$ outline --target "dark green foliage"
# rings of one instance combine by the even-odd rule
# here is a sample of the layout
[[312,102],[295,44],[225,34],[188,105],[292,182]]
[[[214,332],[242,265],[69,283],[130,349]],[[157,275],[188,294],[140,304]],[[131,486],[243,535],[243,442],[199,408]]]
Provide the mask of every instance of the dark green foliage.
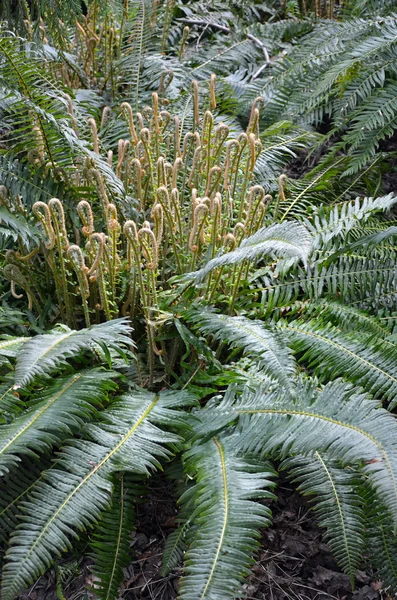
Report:
[[114,481],[114,487],[111,504],[108,509],[103,512],[92,542],[94,566],[94,574],[97,579],[94,592],[100,598],[106,600],[117,596],[123,573],[122,569],[129,564],[130,538],[134,520],[134,502],[140,490],[130,473],[115,474]]
[[361,482],[356,473],[348,466],[344,468],[339,465],[337,461],[333,461],[316,451],[312,456],[298,456],[284,460],[283,467],[289,471],[294,481],[299,482],[299,489],[303,494],[314,497],[314,507],[322,527],[326,528],[327,534],[327,540],[335,557],[345,573],[349,574],[353,588],[356,573],[361,561],[362,552],[364,547],[365,519],[363,508],[357,490]]
[[320,124],[327,116],[333,125],[328,137],[339,135],[341,140],[332,147],[328,162],[341,150],[347,150],[350,159],[344,174],[349,175],[357,172],[368,163],[378,149],[382,141],[393,135],[397,124],[396,83],[396,46],[395,41],[397,26],[395,15],[387,14],[383,19],[379,17],[377,2],[364,18],[349,18],[341,22],[330,20],[321,22],[294,47],[283,60],[276,62],[267,81],[263,85],[263,93],[269,100],[266,113],[268,120],[277,120],[285,115],[292,116],[300,123]]
[[124,569],[131,561],[130,543],[135,504],[142,497],[142,483],[157,469],[173,480],[180,510],[163,552],[163,573],[181,568],[180,600],[232,600],[240,597],[259,544],[261,528],[270,526],[275,472],[271,460],[284,469],[311,503],[335,558],[353,583],[364,558],[391,594],[397,593],[397,427],[393,413],[396,405],[397,222],[393,184],[394,134],[397,127],[396,20],[389,2],[296,2],[215,0],[211,2],[90,0],[83,11],[80,3],[32,1],[30,15],[24,2],[2,2],[0,38],[0,530],[3,600],[13,600],[54,564],[58,593],[62,591],[63,572],[56,562],[69,552],[88,552],[92,560],[92,595],[102,600],[118,599]]
[[252,554],[257,545],[258,529],[269,524],[270,512],[267,507],[252,500],[273,497],[269,490],[275,485],[271,480],[273,473],[271,469],[261,468],[256,462],[237,456],[229,439],[214,438],[204,444],[197,445],[186,454],[186,472],[195,475],[197,481],[194,492],[194,507],[197,515],[192,517],[195,529],[189,540],[189,548],[185,555],[185,574],[181,582],[181,597],[192,600],[198,597],[213,600],[234,596],[238,590],[242,580],[252,562]]

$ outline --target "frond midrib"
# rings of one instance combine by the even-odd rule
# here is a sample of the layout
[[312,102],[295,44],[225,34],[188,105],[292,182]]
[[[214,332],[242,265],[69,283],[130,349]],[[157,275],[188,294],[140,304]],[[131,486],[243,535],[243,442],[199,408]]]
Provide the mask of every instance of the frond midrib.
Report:
[[69,388],[75,384],[82,376],[82,374],[78,373],[58,392],[52,397],[49,400],[40,410],[35,413],[32,417],[8,442],[3,448],[0,448],[0,455],[6,452],[7,448],[13,444],[22,434],[26,432],[45,411],[65,393],[69,390]]
[[315,455],[321,464],[325,472],[331,486],[334,497],[337,504],[338,513],[340,518],[345,549],[348,561],[349,567],[350,576],[352,581],[350,582],[354,583],[354,568],[352,562],[350,551],[350,547],[347,534],[345,521],[340,499],[337,490],[330,472],[327,466],[318,451],[315,451]]
[[213,578],[222,548],[229,516],[229,504],[228,485],[226,464],[223,447],[217,438],[212,438],[215,444],[219,453],[222,476],[223,488],[223,502],[224,512],[221,533],[211,569],[205,586],[199,600],[204,600],[212,579]]

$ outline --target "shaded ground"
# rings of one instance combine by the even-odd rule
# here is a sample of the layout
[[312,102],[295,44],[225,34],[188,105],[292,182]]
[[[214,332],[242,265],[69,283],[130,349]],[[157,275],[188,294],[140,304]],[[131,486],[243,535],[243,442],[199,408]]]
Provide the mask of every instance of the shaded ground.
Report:
[[[340,572],[327,547],[323,542],[321,533],[316,526],[306,503],[289,484],[281,482],[278,492],[278,503],[273,505],[274,527],[263,532],[261,549],[249,580],[245,587],[245,600],[323,600],[327,599],[348,600],[391,600],[387,593],[382,591],[380,582],[372,581],[369,575],[364,572],[359,573],[356,590],[352,593],[348,578]],[[137,529],[131,540],[131,564],[125,571],[122,598],[128,600],[146,599],[151,600],[176,600],[178,573],[163,578],[160,573],[162,550],[165,538],[173,528],[176,508],[171,488],[165,480],[153,480],[151,495],[137,510]],[[63,594],[67,600],[89,600],[92,596],[84,587],[91,582],[88,559],[79,565],[79,573],[63,571],[64,575]],[[52,572],[42,578],[26,593],[20,596],[20,600],[57,600],[55,585],[55,576]]]

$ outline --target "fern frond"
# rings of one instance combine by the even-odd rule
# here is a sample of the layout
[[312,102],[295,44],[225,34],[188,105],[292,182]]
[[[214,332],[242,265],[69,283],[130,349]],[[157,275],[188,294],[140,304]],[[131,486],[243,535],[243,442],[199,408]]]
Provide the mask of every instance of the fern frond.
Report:
[[[336,238],[343,241],[351,230],[359,224],[361,226],[375,213],[382,211],[388,211],[394,206],[397,201],[397,197],[392,194],[375,199],[371,198],[356,198],[354,202],[349,201],[335,206],[328,207],[320,206],[314,213],[312,218],[314,231],[313,249],[319,248],[323,251],[330,248],[330,242]],[[306,225],[310,228],[311,222],[307,220]]]
[[319,317],[323,323],[329,323],[336,327],[338,327],[340,331],[349,332],[359,331],[369,336],[374,336],[374,340],[378,341],[382,339],[387,339],[391,332],[375,317],[365,312],[354,307],[342,303],[325,300],[318,301],[308,301],[301,303],[298,302],[298,310],[305,315],[309,315],[312,317]]
[[177,528],[167,537],[164,548],[162,559],[162,574],[166,575],[176,568],[182,563],[183,557],[189,542],[194,534],[195,527],[194,522],[195,518],[199,513],[199,507],[195,507],[195,497],[197,490],[197,484],[185,483],[184,481],[184,486],[179,486],[183,490],[178,500],[179,512],[176,521],[178,524]]
[[194,521],[197,528],[188,550],[185,555],[185,574],[181,581],[180,590],[180,600],[224,600],[236,598],[241,591],[242,578],[247,574],[258,540],[260,527],[267,526],[270,520],[270,512],[267,507],[252,500],[274,497],[269,491],[273,486],[272,478],[274,474],[270,467],[264,467],[252,460],[239,457],[227,440],[214,438],[204,444],[197,445],[186,454],[186,469],[189,474],[196,476],[197,484],[195,499],[198,514]]
[[[348,177],[357,172],[365,166],[374,155],[381,141],[391,137],[397,128],[397,84],[394,82],[390,82],[383,87],[373,92],[371,96],[362,103],[360,107],[351,115],[352,121],[350,132],[343,139],[343,145],[349,147],[349,151],[352,156],[348,168],[345,173]],[[336,144],[335,151],[339,149],[340,145]]]
[[302,261],[306,264],[311,248],[311,236],[306,228],[302,225],[296,222],[286,222],[281,224],[276,224],[262,228],[250,237],[244,239],[238,248],[211,260],[202,268],[194,273],[187,275],[197,282],[202,281],[210,272],[219,267],[226,265],[232,265],[247,260],[254,260],[266,255],[290,257]]
[[280,121],[266,128],[260,135],[263,146],[262,151],[257,160],[254,171],[256,180],[259,184],[264,186],[269,185],[270,180],[276,178],[288,162],[292,159],[297,157],[298,153],[304,149],[309,147],[318,140],[320,136],[314,132],[295,125],[288,121]]
[[14,380],[13,373],[9,373],[3,377],[0,383],[0,428],[4,423],[8,422],[17,416],[21,411],[21,407],[22,403],[17,392],[15,392],[13,388],[14,384]]
[[244,452],[253,452],[268,456],[270,452],[282,456],[298,454],[306,455],[316,451],[321,453],[326,452],[330,458],[340,461],[343,466],[348,466],[351,462],[358,466],[369,483],[393,515],[393,527],[397,530],[397,449],[395,433],[397,427],[393,415],[352,385],[339,380],[329,383],[319,390],[316,381],[302,381],[297,388],[296,398],[292,398],[287,394],[278,392],[264,393],[260,389],[255,393],[247,391],[233,401],[230,396],[226,405],[218,407],[219,413],[232,419],[239,416],[240,420],[234,439],[236,446]]
[[159,40],[153,27],[150,22],[153,16],[153,4],[148,0],[134,0],[128,4],[128,18],[121,47],[120,58],[115,64],[115,68],[121,83],[127,90],[126,98],[129,98],[136,111],[140,109],[140,105],[141,79],[144,66],[144,60],[149,55],[149,50],[154,51],[159,49]]
[[25,343],[29,341],[30,338],[26,337],[16,337],[3,335],[0,339],[0,355],[5,357],[14,358],[18,355],[20,349]]
[[112,489],[112,474],[121,470],[144,474],[157,467],[160,459],[165,459],[171,454],[166,445],[174,444],[180,440],[179,436],[159,428],[158,425],[165,425],[169,428],[184,424],[184,414],[176,409],[187,404],[192,404],[192,396],[186,392],[167,392],[157,395],[141,390],[137,390],[121,397],[102,413],[96,422],[92,422],[84,429],[82,439],[76,440],[62,448],[56,466],[48,470],[31,491],[29,499],[22,503],[24,514],[23,523],[12,535],[10,546],[6,555],[7,561],[4,567],[2,585],[2,600],[11,600],[42,573],[61,553],[71,547],[71,542],[78,534],[98,521],[103,510],[109,506]]
[[353,589],[357,570],[360,565],[364,545],[365,523],[363,508],[356,490],[360,480],[351,468],[343,468],[335,461],[329,460],[326,456],[316,451],[313,455],[305,456],[298,456],[287,459],[282,463],[282,468],[287,469],[295,482],[299,484],[298,490],[305,495],[312,498],[320,526],[326,528],[326,539],[339,565],[349,577]]
[[376,9],[364,18],[345,18],[339,22],[329,20],[318,23],[311,33],[305,36],[270,67],[271,75],[264,83],[264,95],[268,100],[266,114],[267,121],[273,122],[285,117],[299,123],[319,124],[329,117],[333,127],[328,137],[339,135],[341,140],[333,145],[328,156],[330,163],[344,149],[350,158],[344,174],[349,176],[360,171],[373,157],[381,141],[393,135],[397,125],[396,80],[396,51],[395,40],[397,28],[396,14],[390,13],[382,19]]
[[392,526],[393,519],[391,514],[379,500],[373,490],[364,489],[364,496],[365,502],[364,507],[367,519],[366,544],[369,556],[369,563],[375,571],[375,576],[382,580],[389,594],[395,594],[397,589],[397,539]]
[[36,462],[28,458],[22,460],[20,468],[16,478],[14,470],[7,474],[0,482],[0,552],[1,556],[7,550],[7,544],[11,533],[20,523],[19,503],[24,499],[36,483],[42,477],[42,472],[50,466],[50,461],[46,458]]
[[111,504],[102,514],[91,543],[93,550],[92,556],[94,563],[92,570],[95,576],[95,595],[102,600],[115,600],[118,596],[118,592],[123,574],[123,567],[127,566],[130,559],[130,538],[135,516],[134,501],[138,492],[137,486],[131,478],[131,474],[122,474],[115,475]]
[[64,333],[55,332],[50,334],[43,334],[30,339],[25,343],[22,350],[18,355],[15,368],[15,387],[27,386],[35,377],[46,375],[51,371],[67,364],[67,359],[75,356],[84,349],[93,350],[96,344],[103,344],[116,349],[122,346],[131,346],[134,342],[127,336],[131,329],[126,319],[118,319],[94,326],[78,331],[70,330]]
[[112,389],[111,378],[114,374],[98,369],[92,369],[87,371],[56,379],[54,383],[30,398],[23,413],[7,425],[0,426],[0,476],[20,462],[21,456],[26,455],[33,458],[40,454],[47,452],[67,435],[76,430],[93,414],[96,406],[101,406],[108,390]]
[[205,335],[211,335],[216,340],[228,342],[232,347],[240,349],[247,355],[256,362],[261,370],[287,388],[292,388],[295,371],[295,363],[290,350],[281,339],[277,330],[267,327],[260,321],[237,316],[233,317],[218,313],[208,310],[190,310],[187,314],[188,320]]
[[339,377],[343,377],[360,386],[377,398],[388,400],[391,407],[395,405],[395,399],[397,392],[397,347],[382,341],[376,344],[369,344],[369,336],[356,334],[341,333],[338,328],[328,324],[322,324],[314,319],[307,322],[303,321],[293,321],[289,323],[278,323],[277,327],[284,331],[289,342],[294,351],[300,354],[302,362],[306,363],[322,381]]
[[38,230],[33,226],[29,225],[25,218],[23,216],[12,213],[4,207],[0,206],[0,247],[4,245],[5,241],[10,238],[16,242],[19,238],[23,244],[28,244],[32,241],[38,240],[39,236]]
[[[393,255],[387,256],[376,255],[355,255],[351,256],[345,255],[338,256],[333,264],[328,266],[315,264],[308,267],[307,272],[297,264],[285,274],[280,273],[276,276],[268,268],[253,275],[250,281],[255,281],[257,290],[261,293],[261,309],[258,311],[261,317],[270,314],[274,310],[279,310],[290,305],[304,295],[308,299],[317,300],[323,297],[354,305],[362,309],[369,309],[375,312],[381,307],[390,312],[395,311],[397,288],[397,266]],[[257,278],[262,279],[262,285],[257,282]]]
[[32,204],[37,201],[47,201],[54,197],[61,199],[65,197],[64,185],[48,177],[44,178],[44,168],[39,168],[32,173],[31,169],[9,152],[7,155],[0,155],[0,183],[6,187],[9,191],[10,195],[14,197],[21,196],[28,207],[31,208]]

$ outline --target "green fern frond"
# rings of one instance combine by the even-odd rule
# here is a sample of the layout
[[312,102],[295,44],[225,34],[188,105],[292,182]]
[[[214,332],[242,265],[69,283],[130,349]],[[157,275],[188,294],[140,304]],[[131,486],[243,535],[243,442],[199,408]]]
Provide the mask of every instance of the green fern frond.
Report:
[[341,331],[348,332],[360,331],[373,338],[378,341],[382,339],[387,339],[391,332],[376,317],[372,316],[365,312],[354,307],[342,303],[325,300],[316,301],[297,302],[297,309],[301,314],[308,315],[312,317],[318,317],[322,323],[329,323],[336,327]]
[[95,578],[94,592],[96,596],[102,600],[114,600],[118,597],[118,593],[123,574],[123,567],[127,566],[130,559],[130,538],[135,516],[134,501],[139,492],[139,488],[132,478],[131,474],[117,474],[114,478],[114,487],[110,506],[103,512],[97,527],[91,543],[93,550],[92,556],[94,563],[92,568]]
[[369,557],[369,562],[371,566],[375,571],[375,576],[384,582],[384,586],[387,590],[388,594],[395,594],[397,589],[397,538],[392,526],[392,516],[383,504],[379,503],[379,500],[373,490],[364,489],[364,496],[365,502],[364,506],[367,524],[366,539],[366,545]]
[[44,168],[39,168],[32,173],[32,170],[9,152],[7,155],[0,155],[0,183],[9,190],[9,194],[13,197],[21,196],[28,207],[31,208],[32,204],[37,201],[47,201],[54,197],[61,199],[65,198],[65,192],[63,184],[52,179],[44,176]]
[[137,390],[121,397],[100,415],[100,419],[86,426],[81,439],[75,440],[62,448],[56,466],[48,470],[31,491],[28,499],[21,504],[24,514],[23,523],[12,535],[10,546],[6,555],[7,561],[4,567],[2,585],[2,600],[11,600],[43,572],[63,552],[71,547],[71,542],[78,534],[98,521],[103,510],[108,508],[113,487],[111,477],[116,472],[122,470],[146,475],[151,470],[159,466],[159,459],[166,459],[171,453],[165,446],[181,441],[179,436],[159,428],[158,425],[165,425],[169,428],[184,425],[185,416],[178,408],[192,404],[192,396],[186,392],[167,392],[157,395],[141,390]]
[[265,326],[261,321],[248,319],[241,316],[232,317],[209,310],[190,310],[187,314],[188,320],[205,335],[211,335],[214,339],[228,343],[233,347],[241,350],[258,364],[261,370],[287,388],[292,388],[296,366],[290,350],[283,342],[277,330]]
[[145,59],[150,55],[150,51],[155,51],[160,49],[158,36],[156,36],[156,29],[152,26],[151,21],[153,17],[153,3],[148,0],[134,0],[128,3],[128,20],[126,24],[119,59],[115,66],[116,72],[119,76],[120,82],[125,87],[127,92],[126,97],[129,98],[136,111],[140,109],[141,78],[143,73]]
[[389,407],[395,406],[395,398],[397,394],[397,347],[381,340],[377,343],[369,344],[369,336],[346,333],[341,333],[338,328],[328,324],[319,322],[315,319],[308,321],[297,320],[289,323],[278,322],[277,327],[284,332],[289,343],[295,352],[300,354],[300,360],[310,368],[323,381],[340,377],[344,377],[357,385],[361,386],[375,397],[389,401]]
[[394,255],[380,256],[375,254],[371,256],[356,255],[350,256],[341,254],[330,266],[316,264],[309,266],[306,271],[299,265],[295,265],[285,273],[273,274],[268,267],[252,275],[250,282],[255,282],[256,288],[260,296],[261,308],[256,312],[262,317],[269,315],[274,310],[288,309],[292,303],[303,297],[313,300],[317,300],[324,297],[337,301],[353,305],[364,310],[368,309],[376,312],[381,307],[390,312],[395,311],[397,290],[396,283],[397,267]]
[[381,19],[377,10],[368,12],[365,18],[345,18],[339,21],[327,20],[317,24],[314,30],[300,40],[278,61],[270,67],[271,75],[264,82],[264,95],[268,100],[266,114],[267,123],[274,122],[282,118],[289,118],[298,123],[321,124],[327,116],[333,125],[328,138],[339,134],[341,140],[333,145],[328,156],[331,163],[342,149],[348,153],[349,163],[345,171],[347,176],[357,173],[372,159],[381,141],[393,135],[397,125],[396,80],[395,62],[396,58],[395,40],[397,28],[396,16],[391,12]]
[[17,392],[14,391],[14,378],[13,373],[9,373],[2,377],[2,381],[0,383],[0,427],[14,418],[21,412],[22,403]]
[[254,171],[256,180],[259,184],[264,186],[268,185],[271,180],[275,179],[285,166],[290,160],[297,157],[299,152],[309,147],[314,143],[318,141],[320,136],[313,131],[297,126],[288,121],[280,121],[268,127],[260,134],[260,138],[263,144],[263,149],[257,160]]
[[0,356],[8,357],[9,358],[14,358],[18,355],[19,351],[24,344],[29,341],[30,338],[26,337],[18,337],[3,335],[0,339]]
[[244,452],[252,452],[268,456],[273,453],[283,457],[296,454],[310,454],[315,451],[324,452],[332,459],[339,460],[344,467],[352,463],[358,466],[369,483],[393,515],[393,527],[397,530],[397,450],[395,432],[397,427],[393,415],[352,385],[339,380],[329,383],[319,390],[316,381],[302,381],[298,385],[295,398],[279,391],[265,393],[259,389],[256,393],[247,391],[234,400],[230,395],[227,402],[216,409],[221,414],[228,415],[230,420],[239,416],[240,421],[233,439],[237,447]]
[[298,490],[305,495],[311,497],[320,526],[326,528],[326,539],[339,565],[349,577],[353,589],[356,574],[361,562],[364,545],[365,523],[363,508],[356,490],[361,481],[350,467],[343,468],[335,461],[329,460],[326,456],[316,451],[313,455],[305,456],[298,456],[287,459],[282,463],[282,468],[288,470],[294,482],[299,484]]
[[306,228],[302,225],[296,222],[286,222],[281,224],[275,224],[269,227],[262,228],[250,237],[244,239],[238,248],[211,260],[200,270],[187,275],[197,282],[202,281],[210,272],[219,267],[226,265],[231,265],[242,262],[244,260],[254,260],[262,257],[266,255],[290,257],[302,261],[306,264],[311,248],[311,236]]
[[28,459],[22,459],[17,478],[14,470],[1,479],[0,486],[0,554],[5,553],[11,532],[20,524],[20,517],[19,504],[27,495],[36,483],[41,478],[42,474],[50,465],[50,460],[46,458],[36,461]]
[[39,236],[38,230],[33,226],[29,225],[25,218],[23,216],[12,213],[4,207],[0,206],[0,247],[4,245],[5,241],[10,238],[16,242],[19,238],[23,244],[28,244],[32,241],[38,240]]
[[51,371],[67,364],[67,359],[75,356],[84,349],[94,350],[96,345],[105,345],[115,349],[126,346],[132,346],[134,342],[127,336],[131,330],[126,319],[118,319],[94,326],[78,331],[70,330],[64,333],[54,332],[50,334],[43,334],[30,339],[24,344],[22,351],[18,354],[15,369],[15,387],[27,386],[35,377],[46,375]]
[[314,235],[313,246],[315,249],[319,248],[323,251],[330,248],[330,242],[336,238],[340,241],[346,239],[347,234],[355,227],[359,224],[360,228],[374,213],[390,210],[394,206],[397,201],[397,197],[393,194],[390,194],[376,199],[370,198],[356,198],[354,202],[348,201],[338,205],[329,207],[320,206],[314,213],[311,221],[307,221],[306,224],[310,229],[311,222],[313,223]]
[[178,525],[176,529],[167,537],[164,548],[162,559],[162,574],[167,575],[181,564],[190,540],[194,534],[195,528],[194,521],[199,512],[199,508],[195,506],[195,498],[197,491],[197,484],[190,485],[190,481],[183,486],[178,486],[183,490],[178,500],[179,512],[176,521]]
[[236,598],[241,591],[241,584],[253,559],[253,553],[257,546],[260,527],[267,526],[270,520],[270,510],[264,505],[252,500],[274,497],[269,490],[275,485],[271,480],[275,472],[269,467],[260,465],[252,460],[239,457],[227,440],[214,438],[204,444],[197,445],[186,454],[186,471],[197,479],[197,487],[195,501],[197,515],[194,520],[196,527],[195,534],[185,555],[185,574],[180,583],[180,600],[223,600]]
[[0,476],[20,462],[22,456],[26,455],[32,458],[47,452],[73,431],[78,430],[87,419],[92,416],[96,406],[100,407],[106,397],[106,392],[112,388],[111,378],[114,373],[103,371],[99,369],[92,369],[87,371],[56,379],[53,384],[29,398],[23,413],[7,425],[0,426]]

